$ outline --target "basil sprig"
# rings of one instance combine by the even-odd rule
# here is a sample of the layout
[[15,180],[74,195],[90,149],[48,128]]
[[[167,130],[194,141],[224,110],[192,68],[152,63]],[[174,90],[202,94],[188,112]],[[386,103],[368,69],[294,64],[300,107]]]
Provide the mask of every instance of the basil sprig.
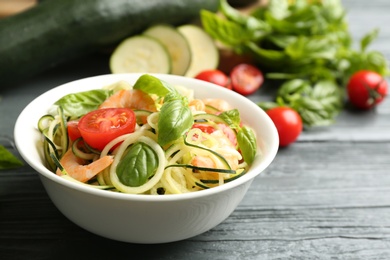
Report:
[[343,105],[343,93],[336,83],[326,80],[319,81],[315,84],[312,84],[309,80],[294,79],[286,82],[281,85],[277,93],[276,102],[261,102],[257,104],[265,110],[278,106],[287,106],[297,111],[300,115],[305,126],[305,127],[324,126],[334,123],[334,119],[342,109]]
[[252,163],[255,157],[257,150],[257,146],[256,137],[252,129],[246,126],[241,126],[241,121],[238,109],[232,109],[224,112],[219,115],[231,128],[236,130],[237,134],[237,140],[239,148],[240,149],[244,159],[248,164]]
[[246,163],[247,162],[250,166],[254,160],[257,150],[257,148],[256,137],[252,129],[246,126],[242,126],[237,133],[237,141],[243,157]]
[[193,124],[194,120],[190,108],[185,104],[185,100],[181,99],[175,99],[168,102],[164,103],[161,109],[158,124],[158,143],[163,146],[172,142],[176,140],[189,130]]
[[178,94],[177,90],[172,86],[166,82],[148,74],[144,74],[138,78],[133,87],[133,89],[138,89],[143,91],[149,94],[154,94],[160,97],[163,97],[170,93],[174,93]]
[[229,5],[227,0],[220,0],[219,12],[215,13],[205,10],[201,11],[201,22],[207,33],[216,40],[230,47],[237,53],[245,53],[253,57],[259,64],[270,72],[269,77],[288,78],[308,78],[312,80],[319,79],[335,80],[344,84],[351,74],[363,68],[375,71],[382,75],[388,75],[389,71],[384,55],[376,51],[368,50],[368,45],[378,36],[378,30],[374,29],[362,38],[360,42],[360,49],[353,49],[353,39],[348,29],[348,24],[346,18],[346,12],[340,0],[326,1],[303,1],[269,0],[267,4],[254,9],[249,15],[240,12]]
[[166,82],[148,74],[143,74],[137,81],[134,86],[135,89],[139,89],[147,93],[156,95],[164,98],[164,102],[160,110],[157,133],[158,133],[158,140],[159,145],[164,146],[178,139],[191,128],[194,120],[188,104],[187,98],[180,95],[178,91],[172,86]]
[[[343,7],[341,0],[323,1],[305,1],[269,0],[266,5],[259,6],[248,14],[240,12],[229,5],[227,0],[220,0],[219,11],[214,13],[206,10],[201,11],[201,22],[206,31],[211,37],[229,47],[237,54],[244,54],[251,57],[266,72],[265,77],[269,79],[288,81],[281,88],[275,102],[258,104],[263,108],[282,104],[290,106],[299,113],[307,127],[332,124],[341,107],[340,97],[351,75],[362,69],[374,71],[383,76],[389,76],[390,72],[387,61],[383,54],[367,47],[377,38],[379,32],[377,28],[369,32],[360,39],[360,46],[356,49],[346,18],[346,11]],[[302,80],[297,88],[293,87],[298,83],[292,79]]]
[[68,94],[63,97],[54,103],[62,107],[65,116],[75,119],[80,117],[89,112],[98,108],[100,104],[110,96],[112,95],[113,91],[106,89],[97,89],[81,92]]

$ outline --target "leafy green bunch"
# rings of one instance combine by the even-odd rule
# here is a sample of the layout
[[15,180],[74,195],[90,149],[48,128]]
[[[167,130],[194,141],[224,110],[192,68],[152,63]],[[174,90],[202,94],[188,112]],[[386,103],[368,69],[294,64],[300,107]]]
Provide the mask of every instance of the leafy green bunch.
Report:
[[288,106],[298,112],[301,117],[305,127],[320,126],[324,126],[332,124],[334,122],[334,118],[342,108],[342,94],[341,90],[333,81],[327,80],[321,80],[312,85],[310,81],[302,79],[293,79],[282,84],[278,90],[277,95],[276,102],[262,102],[258,104],[262,109],[267,110],[277,106]]
[[[201,15],[202,25],[208,34],[238,54],[245,54],[251,56],[256,63],[266,72],[266,77],[270,79],[290,80],[301,79],[305,87],[294,87],[298,81],[290,83],[286,82],[281,91],[278,92],[277,103],[291,106],[299,112],[307,126],[322,125],[326,122],[331,123],[333,118],[342,108],[342,99],[343,91],[336,91],[333,85],[341,87],[345,86],[350,76],[355,72],[362,69],[374,71],[382,75],[389,75],[387,61],[380,52],[368,49],[368,47],[378,34],[377,28],[366,34],[360,41],[360,48],[355,51],[346,19],[346,12],[343,7],[340,0],[325,0],[319,1],[297,0],[293,1],[283,0],[269,0],[267,5],[256,8],[249,14],[245,14],[231,7],[226,0],[220,0],[219,13],[202,10]],[[319,93],[326,93],[326,98],[332,99],[332,106],[324,100],[324,95],[316,95]],[[260,104],[265,108],[271,104]],[[310,85],[314,89],[310,90],[306,85]]]

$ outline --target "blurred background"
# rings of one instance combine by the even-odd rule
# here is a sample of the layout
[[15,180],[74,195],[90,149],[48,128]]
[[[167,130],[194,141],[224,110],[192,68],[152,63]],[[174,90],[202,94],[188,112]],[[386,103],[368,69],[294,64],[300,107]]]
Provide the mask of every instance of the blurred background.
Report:
[[[20,12],[29,8],[36,4],[38,2],[44,0],[0,0],[0,18],[4,17]],[[244,7],[262,2],[262,0],[230,0],[228,1],[232,6],[239,7]]]

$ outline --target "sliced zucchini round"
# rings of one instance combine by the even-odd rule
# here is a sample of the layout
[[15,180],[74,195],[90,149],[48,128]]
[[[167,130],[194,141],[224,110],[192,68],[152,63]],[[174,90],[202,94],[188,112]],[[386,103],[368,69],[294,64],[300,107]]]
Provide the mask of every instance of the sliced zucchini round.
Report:
[[171,73],[171,59],[166,47],[157,40],[151,37],[144,35],[137,35],[126,39],[120,43],[111,55],[110,60],[110,69],[112,73],[130,73],[134,72],[143,73],[162,73],[167,74]]
[[186,38],[174,27],[170,25],[164,24],[160,24],[151,27],[146,30],[143,34],[154,38],[160,41],[166,48],[171,58],[172,64],[172,69],[171,73],[177,75],[184,75],[190,65],[191,61],[191,52],[189,44]]
[[186,38],[190,46],[192,57],[191,63],[185,75],[185,76],[190,77],[194,77],[200,72],[207,69],[217,69],[219,62],[219,53],[216,45],[214,41],[201,27],[195,25],[189,24],[178,26],[179,33],[180,31]]

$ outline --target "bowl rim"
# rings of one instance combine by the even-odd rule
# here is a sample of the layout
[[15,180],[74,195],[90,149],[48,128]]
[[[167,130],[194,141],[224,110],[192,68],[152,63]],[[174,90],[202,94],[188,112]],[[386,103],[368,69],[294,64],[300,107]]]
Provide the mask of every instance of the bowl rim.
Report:
[[[237,187],[247,182],[251,181],[271,164],[277,153],[279,145],[278,136],[276,128],[272,121],[265,112],[258,106],[247,98],[235,92],[208,82],[182,76],[167,74],[145,73],[122,73],[120,74],[105,74],[93,76],[71,81],[57,86],[41,94],[35,98],[22,110],[17,119],[14,128],[14,137],[16,147],[22,157],[32,168],[38,172],[40,177],[44,177],[66,187],[90,194],[121,200],[146,201],[173,201],[191,199],[217,194]],[[23,143],[20,135],[25,132],[26,126],[24,122],[30,111],[41,101],[46,101],[49,96],[59,94],[64,95],[75,91],[66,91],[64,90],[80,84],[107,79],[109,81],[116,82],[119,80],[131,81],[136,79],[143,74],[149,74],[167,81],[178,81],[193,82],[208,88],[217,89],[231,98],[237,99],[242,102],[261,115],[269,130],[271,137],[270,144],[267,148],[267,152],[265,156],[258,153],[257,156],[262,156],[261,162],[249,170],[245,175],[241,176],[235,180],[213,188],[193,192],[178,194],[158,195],[136,194],[130,194],[118,192],[112,192],[105,190],[98,189],[67,180],[56,175],[48,169],[41,163],[31,159],[28,154],[23,148]],[[82,91],[90,89],[96,89],[100,86],[88,87],[76,91]],[[34,127],[38,133],[36,126],[36,121]],[[247,122],[248,126],[251,123]]]

